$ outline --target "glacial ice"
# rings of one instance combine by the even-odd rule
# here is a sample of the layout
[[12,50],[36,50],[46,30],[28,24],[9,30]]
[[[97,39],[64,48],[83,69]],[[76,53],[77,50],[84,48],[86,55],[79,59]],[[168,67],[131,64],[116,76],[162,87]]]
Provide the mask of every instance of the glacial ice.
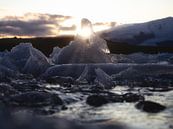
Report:
[[102,87],[106,89],[110,89],[114,86],[113,79],[110,77],[112,76],[110,76],[103,71],[102,69],[98,68],[96,70],[95,68],[96,78],[97,82],[98,80],[98,84],[104,86]]
[[138,53],[134,53],[132,54],[127,55],[121,54],[112,54],[111,57],[112,62],[117,63],[134,63],[138,64],[151,63],[160,63],[165,62],[170,63],[171,61],[171,57],[173,57],[173,54],[171,53],[164,53],[152,54]]
[[15,75],[19,74],[17,72],[10,69],[2,65],[0,65],[0,81],[4,80],[4,79],[12,77],[13,78],[17,76]]
[[1,61],[0,59],[0,64],[5,66],[13,70],[22,72],[26,73],[30,73],[34,74],[37,73],[37,75],[42,73],[46,70],[49,65],[49,62],[46,56],[40,51],[34,48],[33,48],[32,44],[28,43],[22,43],[12,48],[12,49],[9,53],[2,57]]
[[58,63],[57,58],[58,60],[59,51],[60,53],[61,48],[57,47],[54,47],[53,50],[53,52],[51,53],[49,57],[53,63],[57,64]]
[[141,76],[148,75],[152,72],[152,75],[156,75],[166,73],[173,75],[173,66],[171,65],[173,62],[173,54],[169,53],[149,54],[139,53],[135,53],[127,55],[121,54],[108,54],[109,50],[107,46],[106,41],[93,32],[92,25],[90,21],[84,18],[81,23],[81,29],[86,28],[89,30],[90,34],[85,37],[81,36],[83,32],[77,34],[74,40],[70,42],[70,44],[65,47],[61,49],[59,47],[55,47],[50,55],[49,59],[40,51],[33,47],[31,43],[22,43],[16,46],[10,51],[0,52],[0,65],[2,70],[0,74],[2,76],[6,75],[6,69],[19,72],[28,74],[32,74],[36,76],[42,75],[43,77],[62,76],[66,77],[68,76],[72,77],[78,81],[86,80],[89,83],[93,83],[95,79],[100,83],[107,86],[112,85],[111,78],[112,75],[117,78],[126,78],[130,77],[133,78]]
[[55,63],[58,64],[66,64],[85,63],[110,63],[111,61],[107,53],[109,53],[109,49],[108,49],[106,41],[98,36],[93,32],[92,25],[90,21],[86,19],[82,19],[81,23],[81,31],[85,31],[83,29],[88,29],[91,34],[86,37],[84,37],[80,34],[83,33],[84,35],[84,32],[79,32],[81,33],[77,34],[74,41],[71,41],[69,45],[61,49],[58,55],[59,56],[54,57]]
[[87,81],[87,80],[89,73],[89,69],[87,65],[86,65],[83,71],[80,76],[75,80],[78,82],[82,82]]
[[96,83],[100,86],[101,86],[106,89],[108,89],[112,87],[113,87],[114,83],[113,85],[113,81],[112,78],[101,69],[96,67],[95,68],[91,68],[93,67],[89,65],[86,65],[83,71],[76,81],[79,82],[86,82],[87,80],[88,84],[92,84]]

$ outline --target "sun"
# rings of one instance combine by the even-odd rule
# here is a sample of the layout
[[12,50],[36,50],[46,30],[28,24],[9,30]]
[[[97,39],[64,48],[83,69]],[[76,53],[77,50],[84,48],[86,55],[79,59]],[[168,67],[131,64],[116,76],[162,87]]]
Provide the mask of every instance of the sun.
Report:
[[78,36],[82,37],[84,39],[88,39],[92,34],[92,32],[90,28],[88,27],[81,27],[83,28],[79,27],[77,30],[77,32],[76,32]]
[[88,39],[92,36],[94,32],[92,27],[92,23],[87,19],[84,18],[82,19],[80,25],[79,23],[76,30],[76,34],[82,38],[84,39]]

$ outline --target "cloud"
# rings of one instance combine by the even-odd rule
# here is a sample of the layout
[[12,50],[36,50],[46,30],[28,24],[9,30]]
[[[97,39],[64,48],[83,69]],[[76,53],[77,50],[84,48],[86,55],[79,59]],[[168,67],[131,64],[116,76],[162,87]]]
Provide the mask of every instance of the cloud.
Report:
[[0,35],[21,36],[55,36],[59,34],[60,30],[60,29],[65,30],[75,29],[74,28],[74,26],[67,28],[60,24],[67,20],[73,18],[69,16],[57,15],[46,14],[32,13],[28,13],[22,16],[7,16],[0,19]]
[[76,29],[76,27],[77,26],[73,25],[69,27],[63,26],[60,27],[60,30],[65,31],[72,31]]
[[117,23],[115,22],[98,22],[94,23],[94,26],[108,26],[112,27],[116,26]]

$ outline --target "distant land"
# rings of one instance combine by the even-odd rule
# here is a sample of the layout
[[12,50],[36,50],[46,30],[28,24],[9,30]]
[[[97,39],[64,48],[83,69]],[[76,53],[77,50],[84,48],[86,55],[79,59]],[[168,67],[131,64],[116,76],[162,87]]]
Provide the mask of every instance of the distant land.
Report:
[[[74,36],[61,36],[57,37],[47,37],[29,38],[15,38],[17,37],[11,38],[6,38],[0,39],[0,51],[11,50],[11,48],[15,46],[20,43],[26,43],[30,42],[36,48],[40,50],[47,56],[52,52],[53,48],[53,47],[57,46],[61,48],[69,44],[69,42],[73,40],[74,38]],[[160,53],[164,52],[173,53],[173,47],[161,46],[146,46],[136,45],[132,43],[130,43],[130,44],[126,42],[112,41],[107,40],[107,43],[111,53],[120,54],[120,53],[124,54],[128,54],[137,52],[150,53]]]

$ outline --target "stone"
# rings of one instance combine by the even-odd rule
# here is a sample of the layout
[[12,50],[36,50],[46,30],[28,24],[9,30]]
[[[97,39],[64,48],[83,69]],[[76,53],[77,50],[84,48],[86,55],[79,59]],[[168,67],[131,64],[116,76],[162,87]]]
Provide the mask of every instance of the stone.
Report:
[[33,91],[31,92],[27,92],[15,95],[10,96],[7,102],[8,103],[15,106],[23,106],[34,107],[38,107],[52,105],[62,105],[63,103],[63,102],[59,96],[54,94],[43,92]]
[[101,95],[92,95],[88,97],[86,103],[91,106],[98,107],[99,107],[103,105],[108,103],[108,102],[107,98]]
[[165,108],[166,110],[166,107],[158,103],[150,101],[142,101],[138,102],[135,106],[136,108],[145,112],[152,113],[157,113],[163,111]]
[[124,101],[127,102],[132,102],[143,101],[144,99],[144,97],[142,95],[138,94],[131,93],[127,93],[123,95]]

